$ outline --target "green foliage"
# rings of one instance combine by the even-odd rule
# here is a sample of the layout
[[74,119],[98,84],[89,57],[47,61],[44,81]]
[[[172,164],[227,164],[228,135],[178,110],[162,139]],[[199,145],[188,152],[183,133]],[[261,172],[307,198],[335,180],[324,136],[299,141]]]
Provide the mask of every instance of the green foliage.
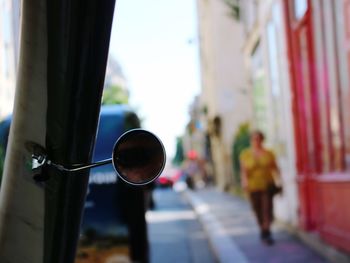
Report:
[[224,0],[224,1],[228,7],[229,7],[231,11],[230,10],[230,14],[235,20],[239,21],[240,19],[240,6],[239,1],[241,0]]
[[132,112],[127,112],[125,115],[125,125],[124,129],[127,130],[138,128],[142,127],[141,126],[141,123],[139,118],[138,117],[136,113]]
[[239,184],[240,180],[240,167],[239,156],[244,149],[250,146],[250,130],[249,123],[242,123],[239,127],[234,139],[232,149],[232,155],[233,167],[235,178],[236,183]]
[[195,123],[192,119],[188,124],[187,126],[187,130],[189,134],[190,135],[191,135],[195,132],[196,128]]
[[176,151],[175,156],[172,161],[174,165],[180,166],[184,160],[185,159],[183,145],[182,138],[180,137],[178,137],[176,143]]
[[119,86],[115,85],[112,85],[112,86],[105,88],[103,92],[102,101],[102,105],[121,104],[128,104],[129,100],[129,98],[128,94],[124,89]]

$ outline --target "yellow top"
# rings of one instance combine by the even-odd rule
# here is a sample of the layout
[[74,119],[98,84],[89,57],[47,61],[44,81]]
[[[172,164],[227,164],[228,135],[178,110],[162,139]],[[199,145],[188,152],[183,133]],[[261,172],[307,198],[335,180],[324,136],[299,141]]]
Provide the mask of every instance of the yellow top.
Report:
[[245,169],[247,178],[247,183],[248,191],[262,191],[266,190],[268,186],[273,180],[273,174],[275,167],[275,157],[271,150],[266,150],[258,156],[254,155],[253,151],[250,149],[245,149],[240,155],[240,160]]

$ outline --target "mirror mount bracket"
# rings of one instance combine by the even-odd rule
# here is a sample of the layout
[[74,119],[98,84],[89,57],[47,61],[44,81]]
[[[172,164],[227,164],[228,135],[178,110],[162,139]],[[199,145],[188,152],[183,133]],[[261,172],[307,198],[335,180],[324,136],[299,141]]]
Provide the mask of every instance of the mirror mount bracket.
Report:
[[76,172],[85,170],[103,165],[107,164],[112,163],[112,158],[107,159],[93,163],[87,164],[74,164],[69,167],[59,164],[55,163],[49,159],[47,154],[45,148],[38,144],[33,142],[26,142],[26,148],[31,155],[31,170],[33,175],[33,179],[38,182],[47,181],[48,177],[42,173],[45,167],[51,167],[59,171],[64,172]]

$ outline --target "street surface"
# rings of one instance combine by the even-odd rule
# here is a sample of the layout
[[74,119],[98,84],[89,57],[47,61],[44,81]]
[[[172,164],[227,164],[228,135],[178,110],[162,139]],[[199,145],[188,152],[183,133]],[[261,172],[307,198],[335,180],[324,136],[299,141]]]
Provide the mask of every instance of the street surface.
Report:
[[323,263],[328,262],[308,247],[298,239],[276,224],[272,227],[276,243],[272,246],[267,246],[262,243],[259,238],[259,230],[249,204],[246,200],[240,198],[217,190],[213,187],[194,191],[187,191],[184,193],[188,201],[192,204],[205,228],[214,252],[221,263],[246,263],[250,262],[259,263]]
[[151,263],[213,263],[215,260],[210,248],[204,232],[196,217],[195,213],[180,193],[175,192],[171,189],[156,189],[154,193],[155,205],[155,209],[147,212],[148,229],[150,245]]
[[151,256],[151,263],[161,263],[196,262],[207,263],[211,262],[230,263],[246,263],[250,262],[259,263],[324,263],[329,262],[316,253],[299,240],[280,227],[274,225],[273,230],[276,241],[274,246],[265,246],[259,239],[259,231],[249,205],[246,200],[219,191],[214,188],[206,188],[193,191],[189,190],[179,193],[170,189],[157,189],[154,193],[156,205],[155,210],[147,212],[148,226]]

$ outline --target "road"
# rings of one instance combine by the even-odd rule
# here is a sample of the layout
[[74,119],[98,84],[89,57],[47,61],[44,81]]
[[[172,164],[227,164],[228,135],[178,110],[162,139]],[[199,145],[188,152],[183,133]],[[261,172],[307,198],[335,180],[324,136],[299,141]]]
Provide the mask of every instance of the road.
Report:
[[154,196],[156,206],[155,209],[147,212],[148,231],[149,235],[151,259],[151,263],[179,263],[211,263],[216,262],[210,248],[205,234],[197,218],[195,213],[182,197],[180,193],[176,192],[171,189],[155,189]]

